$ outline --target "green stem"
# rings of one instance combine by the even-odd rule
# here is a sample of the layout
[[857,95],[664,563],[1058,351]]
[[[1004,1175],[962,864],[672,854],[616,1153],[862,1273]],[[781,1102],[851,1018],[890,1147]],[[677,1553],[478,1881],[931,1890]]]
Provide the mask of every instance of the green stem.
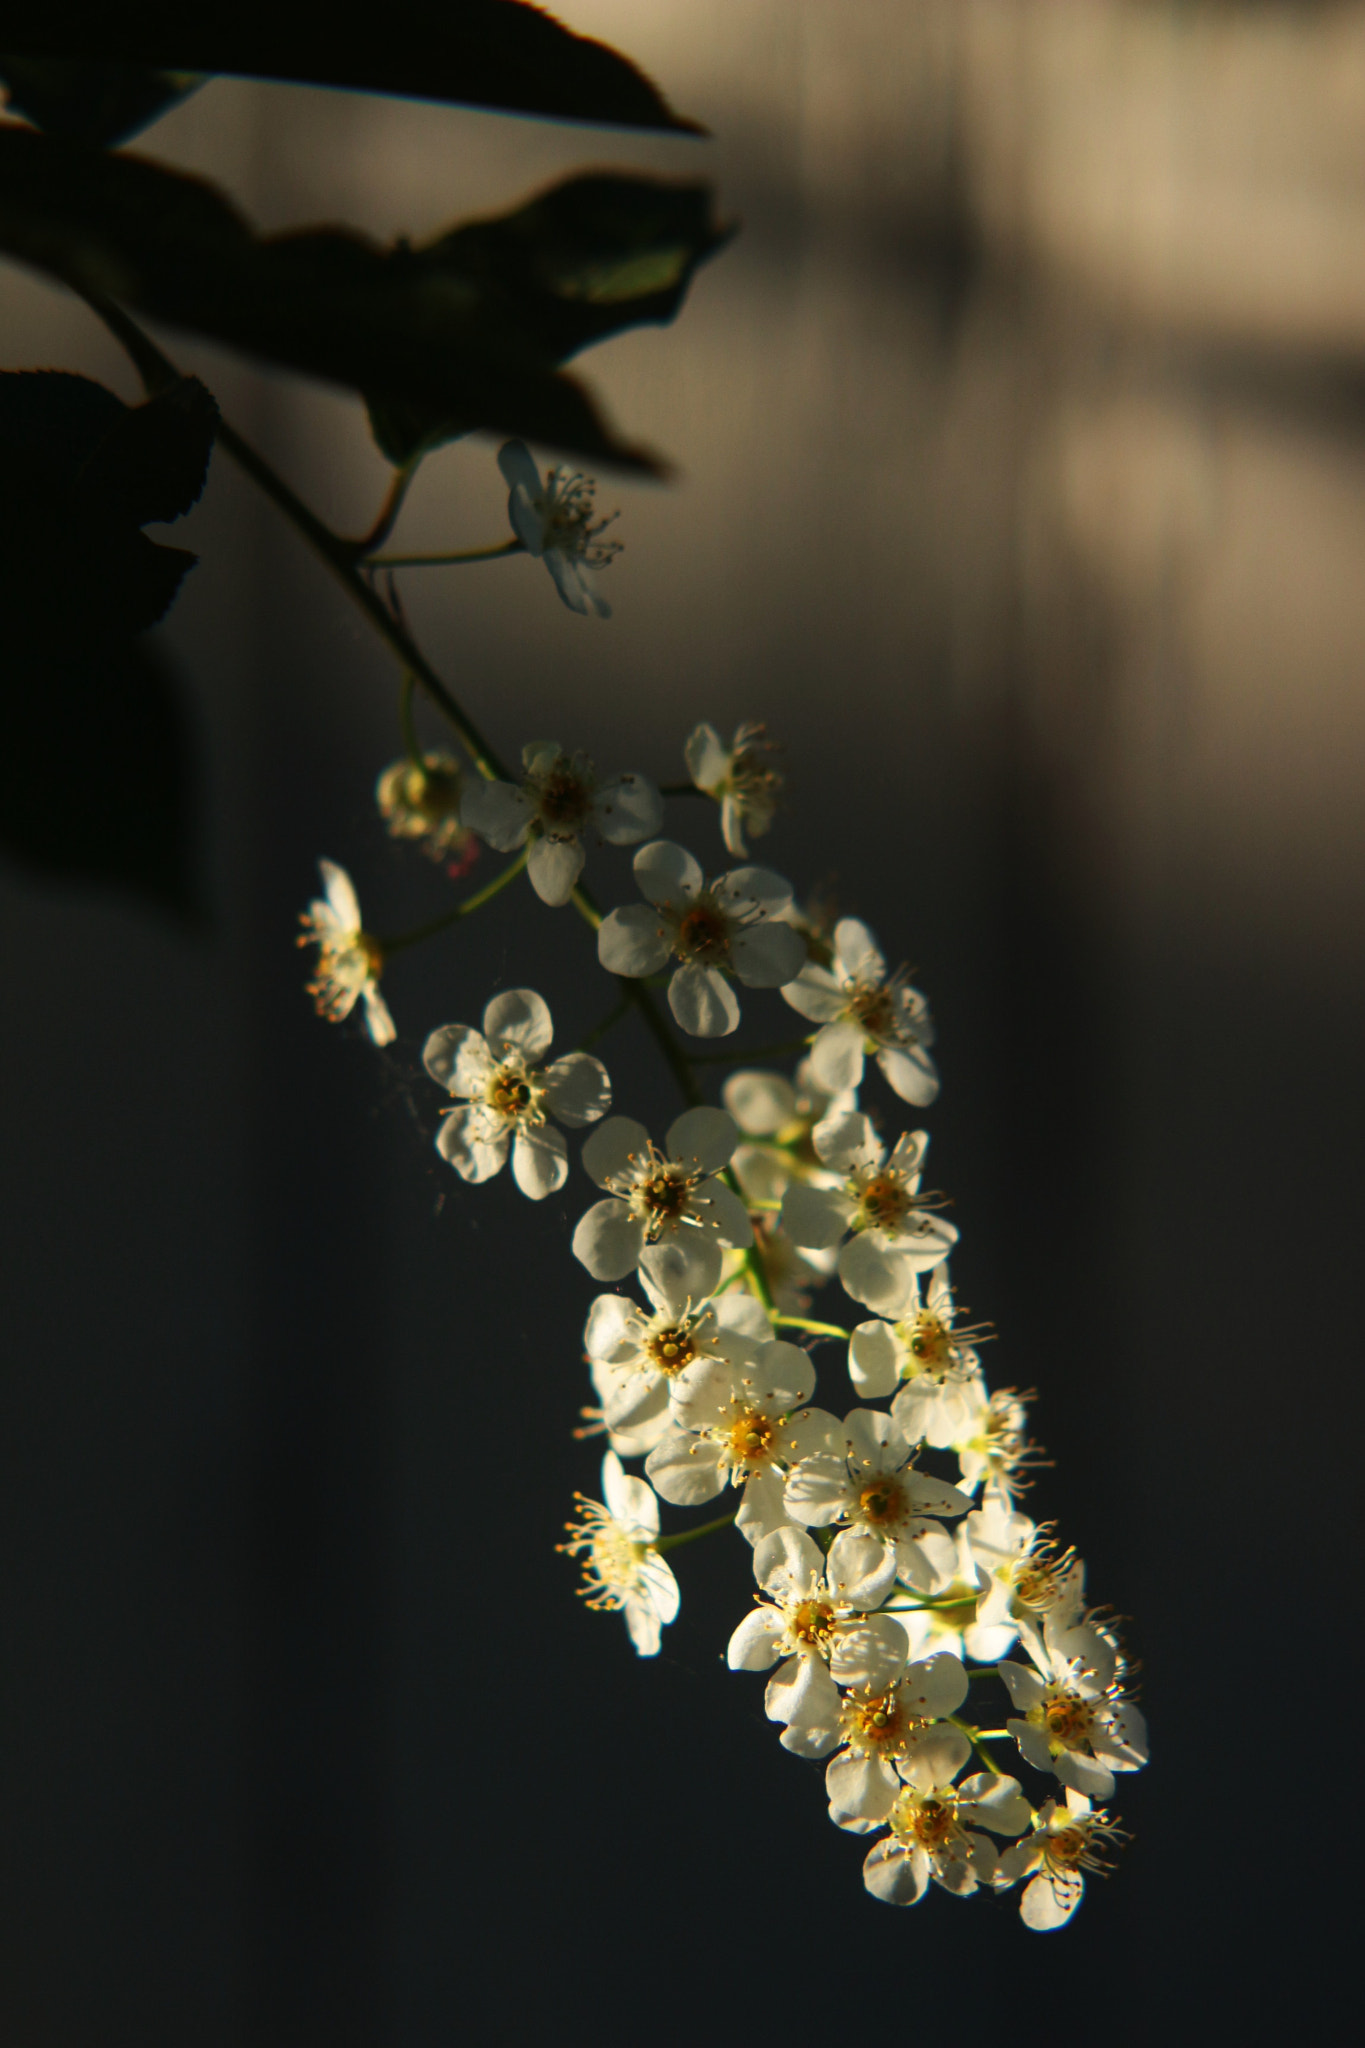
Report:
[[[323,560],[422,689],[442,711],[480,771],[488,779],[516,780],[465,713],[407,632],[355,566],[353,546],[326,526],[256,450],[220,416],[216,438],[242,470],[258,485]],[[94,293],[82,293],[88,304],[128,353],[150,394],[180,377],[174,364],[120,307]]]
[[695,1541],[734,1523],[738,1510],[734,1510],[695,1528],[657,1539],[650,1547],[661,1554]]
[[749,1060],[789,1056],[793,1053],[807,1051],[812,1040],[808,1037],[757,1046],[691,1055],[694,1064],[731,1063],[737,1064]]
[[359,539],[347,543],[356,559],[371,557],[374,550],[382,546],[394,527],[420,462],[419,457],[410,462],[396,467],[385,497],[375,521],[368,533]]
[[850,1341],[852,1333],[841,1326],[800,1317],[774,1313],[772,1320],[777,1326],[800,1329],[819,1335],[823,1335],[846,1341]]
[[404,671],[400,692],[400,721],[405,747],[414,766],[421,771],[425,771],[425,761],[416,730],[413,713],[414,681],[411,671]]
[[983,1731],[950,1714],[944,1718],[966,1736],[973,1750],[993,1776],[1006,1776],[1011,1775],[984,1746],[986,1740],[999,1739],[1008,1739],[1008,1730]]
[[514,537],[485,548],[437,554],[417,555],[369,555],[366,560],[366,567],[397,569],[408,567],[441,566],[494,560],[525,551],[524,544],[519,538]]
[[529,854],[527,846],[482,889],[462,901],[451,910],[405,933],[389,938],[378,938],[376,942],[385,958],[434,936],[485,905],[504,889],[525,867]]

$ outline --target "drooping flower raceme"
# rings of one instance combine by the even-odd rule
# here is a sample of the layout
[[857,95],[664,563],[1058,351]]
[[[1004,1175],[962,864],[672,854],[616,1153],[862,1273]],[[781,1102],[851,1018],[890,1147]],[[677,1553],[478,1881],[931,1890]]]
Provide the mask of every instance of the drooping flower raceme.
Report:
[[797,978],[782,990],[784,998],[800,1015],[820,1024],[809,1054],[815,1075],[831,1094],[861,1085],[866,1057],[871,1054],[895,1094],[915,1106],[928,1106],[939,1094],[939,1076],[927,1049],[934,1039],[926,1000],[899,975],[888,976],[885,961],[869,928],[859,920],[845,917],[834,926],[832,963],[828,968],[809,960]]
[[577,614],[609,618],[612,608],[596,589],[593,572],[606,567],[621,550],[621,542],[601,538],[616,515],[595,519],[595,484],[585,476],[554,465],[543,479],[525,443],[516,439],[503,444],[497,461],[509,488],[508,515],[516,535],[530,555],[543,560],[565,605]]
[[583,1557],[584,1584],[579,1590],[590,1608],[622,1611],[635,1649],[644,1657],[658,1654],[662,1627],[677,1618],[681,1597],[673,1570],[655,1549],[660,1529],[658,1501],[646,1482],[626,1474],[615,1452],[607,1451],[601,1468],[605,1503],[577,1494],[578,1520],[565,1525],[570,1540],[557,1547],[567,1554]]
[[742,1248],[752,1243],[752,1229],[742,1201],[719,1178],[734,1152],[739,1132],[725,1111],[700,1106],[682,1113],[669,1128],[663,1150],[655,1146],[644,1126],[627,1117],[612,1117],[584,1143],[583,1168],[608,1194],[580,1219],[571,1242],[574,1254],[597,1280],[619,1280],[638,1268],[647,1247],[670,1241],[682,1257],[677,1282],[697,1302],[713,1294],[720,1277],[724,1247]]
[[635,844],[657,832],[662,819],[662,800],[655,784],[636,773],[624,773],[601,783],[591,760],[581,752],[566,754],[557,741],[535,741],[523,747],[524,780],[520,785],[499,781],[472,781],[466,788],[461,807],[461,821],[499,851],[511,851],[532,840],[526,868],[533,887],[544,902],[557,908],[569,902],[585,863],[584,836],[591,834],[617,847]]
[[326,858],[318,862],[326,896],[314,900],[301,916],[300,946],[315,945],[318,950],[314,978],[306,985],[320,1015],[332,1021],[344,1020],[360,1000],[369,1037],[378,1047],[392,1043],[397,1030],[378,984],[384,957],[378,941],[363,928],[355,890],[346,870]]
[[957,1228],[917,1195],[928,1141],[925,1133],[903,1134],[888,1157],[865,1114],[834,1113],[814,1128],[813,1143],[819,1160],[841,1176],[841,1185],[831,1188],[795,1183],[784,1194],[780,1222],[797,1245],[817,1249],[839,1247],[837,1265],[840,1281],[851,1297],[885,1316],[902,1316],[909,1300],[913,1275],[939,1264],[957,1240]]
[[795,976],[806,956],[804,941],[779,915],[791,903],[791,885],[764,868],[748,867],[735,870],[708,884],[695,857],[674,842],[659,840],[641,848],[634,860],[635,877],[647,902],[612,910],[598,932],[599,960],[609,972],[632,979],[660,973],[674,957],[678,962],[667,989],[670,1008],[681,1028],[698,1037],[724,1036],[737,1027],[741,1012],[731,984],[734,979],[751,988],[778,988]]
[[752,722],[739,725],[728,748],[715,728],[705,722],[695,727],[684,746],[687,768],[695,785],[720,803],[722,836],[727,850],[741,861],[749,856],[745,833],[762,837],[771,826],[784,778],[765,759],[772,750],[762,724]]
[[539,1065],[552,1043],[553,1029],[549,1008],[535,991],[523,988],[498,994],[484,1010],[482,1032],[463,1024],[444,1025],[430,1035],[422,1053],[428,1074],[465,1105],[445,1112],[435,1141],[439,1152],[467,1182],[483,1182],[501,1169],[511,1148],[513,1175],[523,1194],[539,1200],[563,1186],[568,1174],[567,1145],[551,1118],[574,1129],[599,1120],[611,1105],[610,1081],[602,1063],[584,1052],[573,1052],[543,1068]]

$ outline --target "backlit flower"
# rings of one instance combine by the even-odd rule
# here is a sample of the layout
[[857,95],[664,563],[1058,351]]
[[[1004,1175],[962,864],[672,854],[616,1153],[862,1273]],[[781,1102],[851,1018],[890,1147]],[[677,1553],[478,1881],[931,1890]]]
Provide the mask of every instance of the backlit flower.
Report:
[[906,1663],[888,1680],[848,1690],[841,1703],[840,1735],[844,1746],[826,1768],[826,1784],[832,1820],[851,1832],[868,1833],[888,1820],[903,1782],[946,1784],[952,1781],[971,1755],[968,1738],[942,1718],[953,1714],[967,1696],[968,1680],[961,1662],[949,1653]]
[[857,919],[843,918],[835,925],[831,966],[808,962],[798,977],[783,989],[784,999],[803,1016],[821,1025],[809,1054],[815,1074],[831,1093],[860,1086],[866,1057],[872,1055],[897,1096],[919,1107],[933,1102],[939,1091],[939,1077],[927,1049],[934,1037],[925,999],[898,975],[890,976],[870,929]]
[[841,1178],[834,1188],[795,1183],[784,1193],[781,1224],[798,1245],[815,1249],[839,1247],[837,1265],[840,1281],[851,1297],[885,1316],[901,1316],[909,1300],[913,1274],[939,1264],[957,1240],[957,1228],[919,1196],[920,1174],[929,1139],[924,1132],[902,1134],[888,1157],[868,1118],[860,1113],[833,1113],[817,1126],[812,1137],[818,1159]]
[[655,1416],[667,1413],[671,1391],[687,1368],[702,1359],[737,1362],[771,1333],[763,1307],[747,1291],[733,1290],[713,1301],[695,1298],[687,1282],[689,1263],[678,1244],[668,1240],[642,1251],[639,1280],[652,1305],[652,1315],[622,1294],[600,1294],[591,1305],[583,1337],[608,1429],[639,1433]]
[[727,850],[738,859],[747,859],[746,830],[756,838],[766,833],[775,814],[783,777],[768,764],[767,756],[773,751],[762,724],[749,722],[739,725],[728,748],[715,728],[705,722],[694,728],[685,745],[685,760],[694,784],[720,803],[722,835]]
[[921,1299],[919,1276],[910,1275],[907,1300],[897,1321],[868,1321],[855,1328],[849,1347],[849,1375],[857,1391],[866,1398],[880,1399],[898,1389],[892,1411],[907,1440],[922,1440],[937,1448],[950,1446],[970,1432],[985,1398],[978,1355],[970,1340],[981,1333],[954,1327],[954,1306],[945,1263],[934,1268],[928,1278],[927,1298]]
[[809,1527],[840,1527],[829,1552],[830,1568],[854,1596],[874,1606],[891,1591],[897,1580],[922,1593],[934,1593],[950,1581],[956,1559],[953,1542],[936,1517],[966,1513],[971,1500],[955,1487],[915,1471],[915,1453],[888,1414],[857,1408],[844,1419],[840,1451],[812,1456],[795,1465],[785,1485],[785,1503],[791,1519]]
[[431,858],[444,860],[452,877],[467,872],[479,852],[474,835],[459,820],[464,777],[455,757],[443,752],[423,753],[421,766],[406,756],[384,768],[376,783],[376,803],[390,836],[403,841],[421,842]]
[[1088,1797],[1068,1787],[1063,1801],[1049,1801],[1033,1817],[1033,1831],[999,1855],[993,1882],[1000,1889],[1034,1873],[1020,1900],[1020,1913],[1025,1925],[1036,1931],[1052,1931],[1068,1921],[1083,1897],[1086,1873],[1105,1874],[1109,1868],[1109,1848],[1127,1839],[1103,1809],[1094,1810]]
[[359,1000],[363,1006],[366,1029],[375,1045],[388,1045],[396,1036],[396,1027],[378,985],[383,965],[383,952],[374,936],[363,930],[357,897],[347,871],[323,858],[318,863],[325,891],[324,899],[315,899],[301,916],[300,946],[315,945],[318,950],[314,976],[306,985],[320,1015],[333,1022],[347,1018]]
[[466,787],[461,810],[462,822],[499,851],[512,851],[531,838],[527,869],[533,888],[545,903],[558,907],[569,901],[585,862],[584,836],[591,834],[613,845],[633,845],[657,831],[662,820],[662,800],[656,786],[647,778],[630,772],[599,782],[593,762],[583,753],[566,754],[557,741],[536,741],[523,747],[524,780],[520,785],[499,781],[471,781]]
[[645,1127],[629,1117],[612,1117],[587,1139],[581,1156],[584,1169],[609,1195],[586,1212],[575,1229],[571,1249],[595,1279],[619,1280],[636,1269],[647,1246],[671,1242],[684,1260],[679,1283],[698,1302],[712,1294],[719,1280],[725,1247],[745,1247],[752,1242],[752,1228],[742,1202],[719,1178],[732,1156],[739,1135],[731,1117],[722,1110],[699,1106],[685,1112],[670,1126],[663,1150],[653,1143]]
[[601,538],[617,514],[595,519],[595,482],[556,464],[542,477],[524,441],[506,441],[498,453],[498,464],[509,487],[508,515],[513,528],[529,555],[544,560],[563,602],[576,613],[609,619],[612,609],[596,590],[593,572],[606,567],[621,550],[621,542]]
[[864,1862],[864,1881],[869,1892],[886,1903],[909,1906],[923,1896],[931,1879],[956,1896],[966,1896],[995,1875],[998,1851],[983,1828],[1013,1838],[1029,1826],[1033,1814],[1015,1779],[981,1773],[957,1784],[932,1782],[920,1758],[910,1764],[911,1781],[900,1788],[888,1817],[890,1833],[870,1850]]
[[676,1618],[681,1600],[675,1574],[654,1547],[660,1534],[658,1500],[646,1482],[625,1473],[615,1452],[607,1451],[601,1468],[605,1504],[577,1494],[578,1518],[565,1526],[570,1540],[556,1547],[563,1553],[582,1557],[584,1582],[579,1591],[591,1609],[623,1612],[633,1645],[642,1657],[658,1654],[662,1627]]

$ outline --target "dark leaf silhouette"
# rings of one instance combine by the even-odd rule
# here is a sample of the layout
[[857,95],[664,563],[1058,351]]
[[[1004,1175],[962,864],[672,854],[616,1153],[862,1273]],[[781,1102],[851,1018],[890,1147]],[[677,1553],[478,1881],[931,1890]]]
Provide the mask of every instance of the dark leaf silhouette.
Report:
[[13,54],[0,55],[0,82],[7,86],[7,107],[55,137],[109,148],[131,137],[194,91],[202,80],[192,74],[166,72],[132,64],[99,61],[81,62]]
[[0,49],[30,56],[141,66],[152,72],[229,73],[388,93],[596,123],[687,132],[703,132],[673,112],[655,86],[628,59],[601,43],[574,33],[540,9],[516,0],[388,0],[378,17],[313,0],[285,0],[266,6],[255,0],[145,0],[55,0],[41,6],[9,6],[0,1]]
[[151,541],[140,527],[186,512],[202,490],[218,416],[212,398],[196,380],[184,379],[137,408],[83,377],[47,371],[0,374],[0,602],[6,622],[6,655],[0,674],[0,844],[24,862],[71,875],[95,876],[135,888],[185,912],[194,908],[189,845],[190,759],[182,718],[165,671],[140,636],[165,614],[195,556]]
[[[697,267],[729,238],[714,220],[710,189],[702,184],[676,184],[625,174],[595,173],[570,177],[510,214],[461,226],[413,253],[413,262],[426,272],[430,290],[478,296],[491,331],[503,330],[510,344],[530,351],[551,368],[591,343],[635,325],[670,322],[678,310]],[[400,463],[478,423],[466,417],[441,415],[429,408],[371,398],[370,413],[376,440],[389,458]]]
[[430,250],[382,249],[358,235],[332,228],[260,238],[213,186],[139,159],[78,148],[17,127],[0,131],[0,247],[82,290],[315,376],[343,384],[423,419],[522,435],[586,456],[649,469],[655,462],[608,431],[583,388],[552,365],[575,348],[637,320],[670,317],[697,261],[719,244],[705,188],[630,177],[572,180],[505,219],[455,231]]

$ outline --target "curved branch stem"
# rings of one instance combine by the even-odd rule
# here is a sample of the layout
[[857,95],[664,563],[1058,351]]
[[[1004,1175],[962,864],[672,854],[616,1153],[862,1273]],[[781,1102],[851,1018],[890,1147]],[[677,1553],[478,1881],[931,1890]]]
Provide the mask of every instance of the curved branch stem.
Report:
[[407,555],[367,555],[365,566],[390,569],[409,567],[443,566],[494,560],[526,551],[523,542],[517,537],[484,548],[438,554]]

